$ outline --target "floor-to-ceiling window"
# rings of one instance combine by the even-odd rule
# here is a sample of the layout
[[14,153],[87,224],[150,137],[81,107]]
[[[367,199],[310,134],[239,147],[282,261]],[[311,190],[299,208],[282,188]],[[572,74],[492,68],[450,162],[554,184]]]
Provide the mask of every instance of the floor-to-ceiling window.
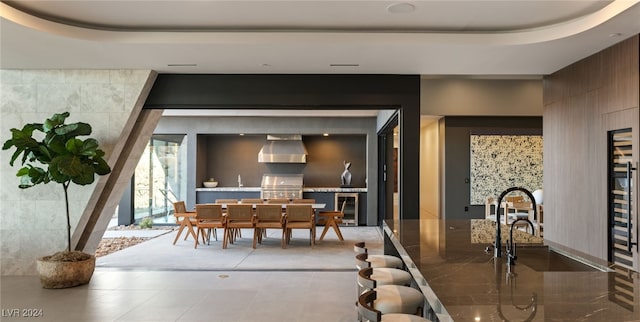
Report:
[[146,217],[152,217],[154,224],[174,223],[175,219],[173,215],[173,201],[184,200],[186,196],[186,135],[176,134],[170,135],[154,134],[149,142],[136,168],[133,181],[134,219],[136,223]]

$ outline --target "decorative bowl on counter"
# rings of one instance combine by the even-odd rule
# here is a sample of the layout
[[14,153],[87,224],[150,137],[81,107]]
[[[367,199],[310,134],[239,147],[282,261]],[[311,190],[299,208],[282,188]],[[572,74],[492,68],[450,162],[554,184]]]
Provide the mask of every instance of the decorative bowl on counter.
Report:
[[211,178],[208,180],[203,182],[204,187],[208,188],[212,188],[217,187],[218,183],[215,179]]

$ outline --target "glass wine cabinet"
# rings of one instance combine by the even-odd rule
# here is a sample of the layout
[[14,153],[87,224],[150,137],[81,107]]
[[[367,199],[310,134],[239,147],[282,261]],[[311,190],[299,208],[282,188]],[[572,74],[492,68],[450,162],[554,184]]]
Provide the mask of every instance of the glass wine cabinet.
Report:
[[633,162],[633,137],[632,128],[609,131],[609,228],[609,244],[609,261],[617,265],[633,269],[635,258],[634,249],[637,245],[638,238],[637,233],[637,218],[633,217],[634,211],[634,179],[633,174],[636,169]]

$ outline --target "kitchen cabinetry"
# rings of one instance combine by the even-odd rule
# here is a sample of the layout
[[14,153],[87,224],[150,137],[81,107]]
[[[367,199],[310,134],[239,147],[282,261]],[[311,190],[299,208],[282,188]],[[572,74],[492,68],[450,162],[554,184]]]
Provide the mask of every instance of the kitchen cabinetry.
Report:
[[226,188],[196,188],[196,204],[209,203],[214,203],[216,199],[237,199],[239,200],[245,198],[260,198],[260,187],[230,187]]

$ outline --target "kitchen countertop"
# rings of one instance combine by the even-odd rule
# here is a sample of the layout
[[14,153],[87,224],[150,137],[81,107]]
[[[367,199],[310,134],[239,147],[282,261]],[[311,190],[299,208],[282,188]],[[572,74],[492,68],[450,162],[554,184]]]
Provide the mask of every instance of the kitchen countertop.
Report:
[[347,187],[305,187],[304,189],[303,187],[303,192],[344,192],[346,193],[351,192],[355,193],[362,192],[367,192],[367,188]]
[[[351,188],[343,187],[304,187],[302,192],[351,192],[355,193],[360,192],[367,192],[367,188],[363,188],[349,187]],[[214,191],[229,192],[260,192],[262,187],[222,187],[208,188],[200,187],[195,189],[198,191],[209,191],[216,192]]]
[[506,264],[506,254],[494,261],[493,252],[485,252],[487,238],[481,237],[495,234],[495,225],[474,225],[475,229],[485,230],[472,232],[470,220],[453,220],[423,219],[417,220],[388,221],[384,223],[384,231],[416,280],[435,315],[441,321],[640,321],[640,274],[632,271],[618,270],[614,272],[605,272],[569,259],[554,252],[547,252],[543,245],[531,240],[524,241],[526,245],[518,245],[518,258],[515,265],[510,267]]
[[199,191],[209,191],[214,192],[218,191],[223,192],[259,192],[261,191],[261,187],[221,187],[209,188],[201,187],[194,190]]

